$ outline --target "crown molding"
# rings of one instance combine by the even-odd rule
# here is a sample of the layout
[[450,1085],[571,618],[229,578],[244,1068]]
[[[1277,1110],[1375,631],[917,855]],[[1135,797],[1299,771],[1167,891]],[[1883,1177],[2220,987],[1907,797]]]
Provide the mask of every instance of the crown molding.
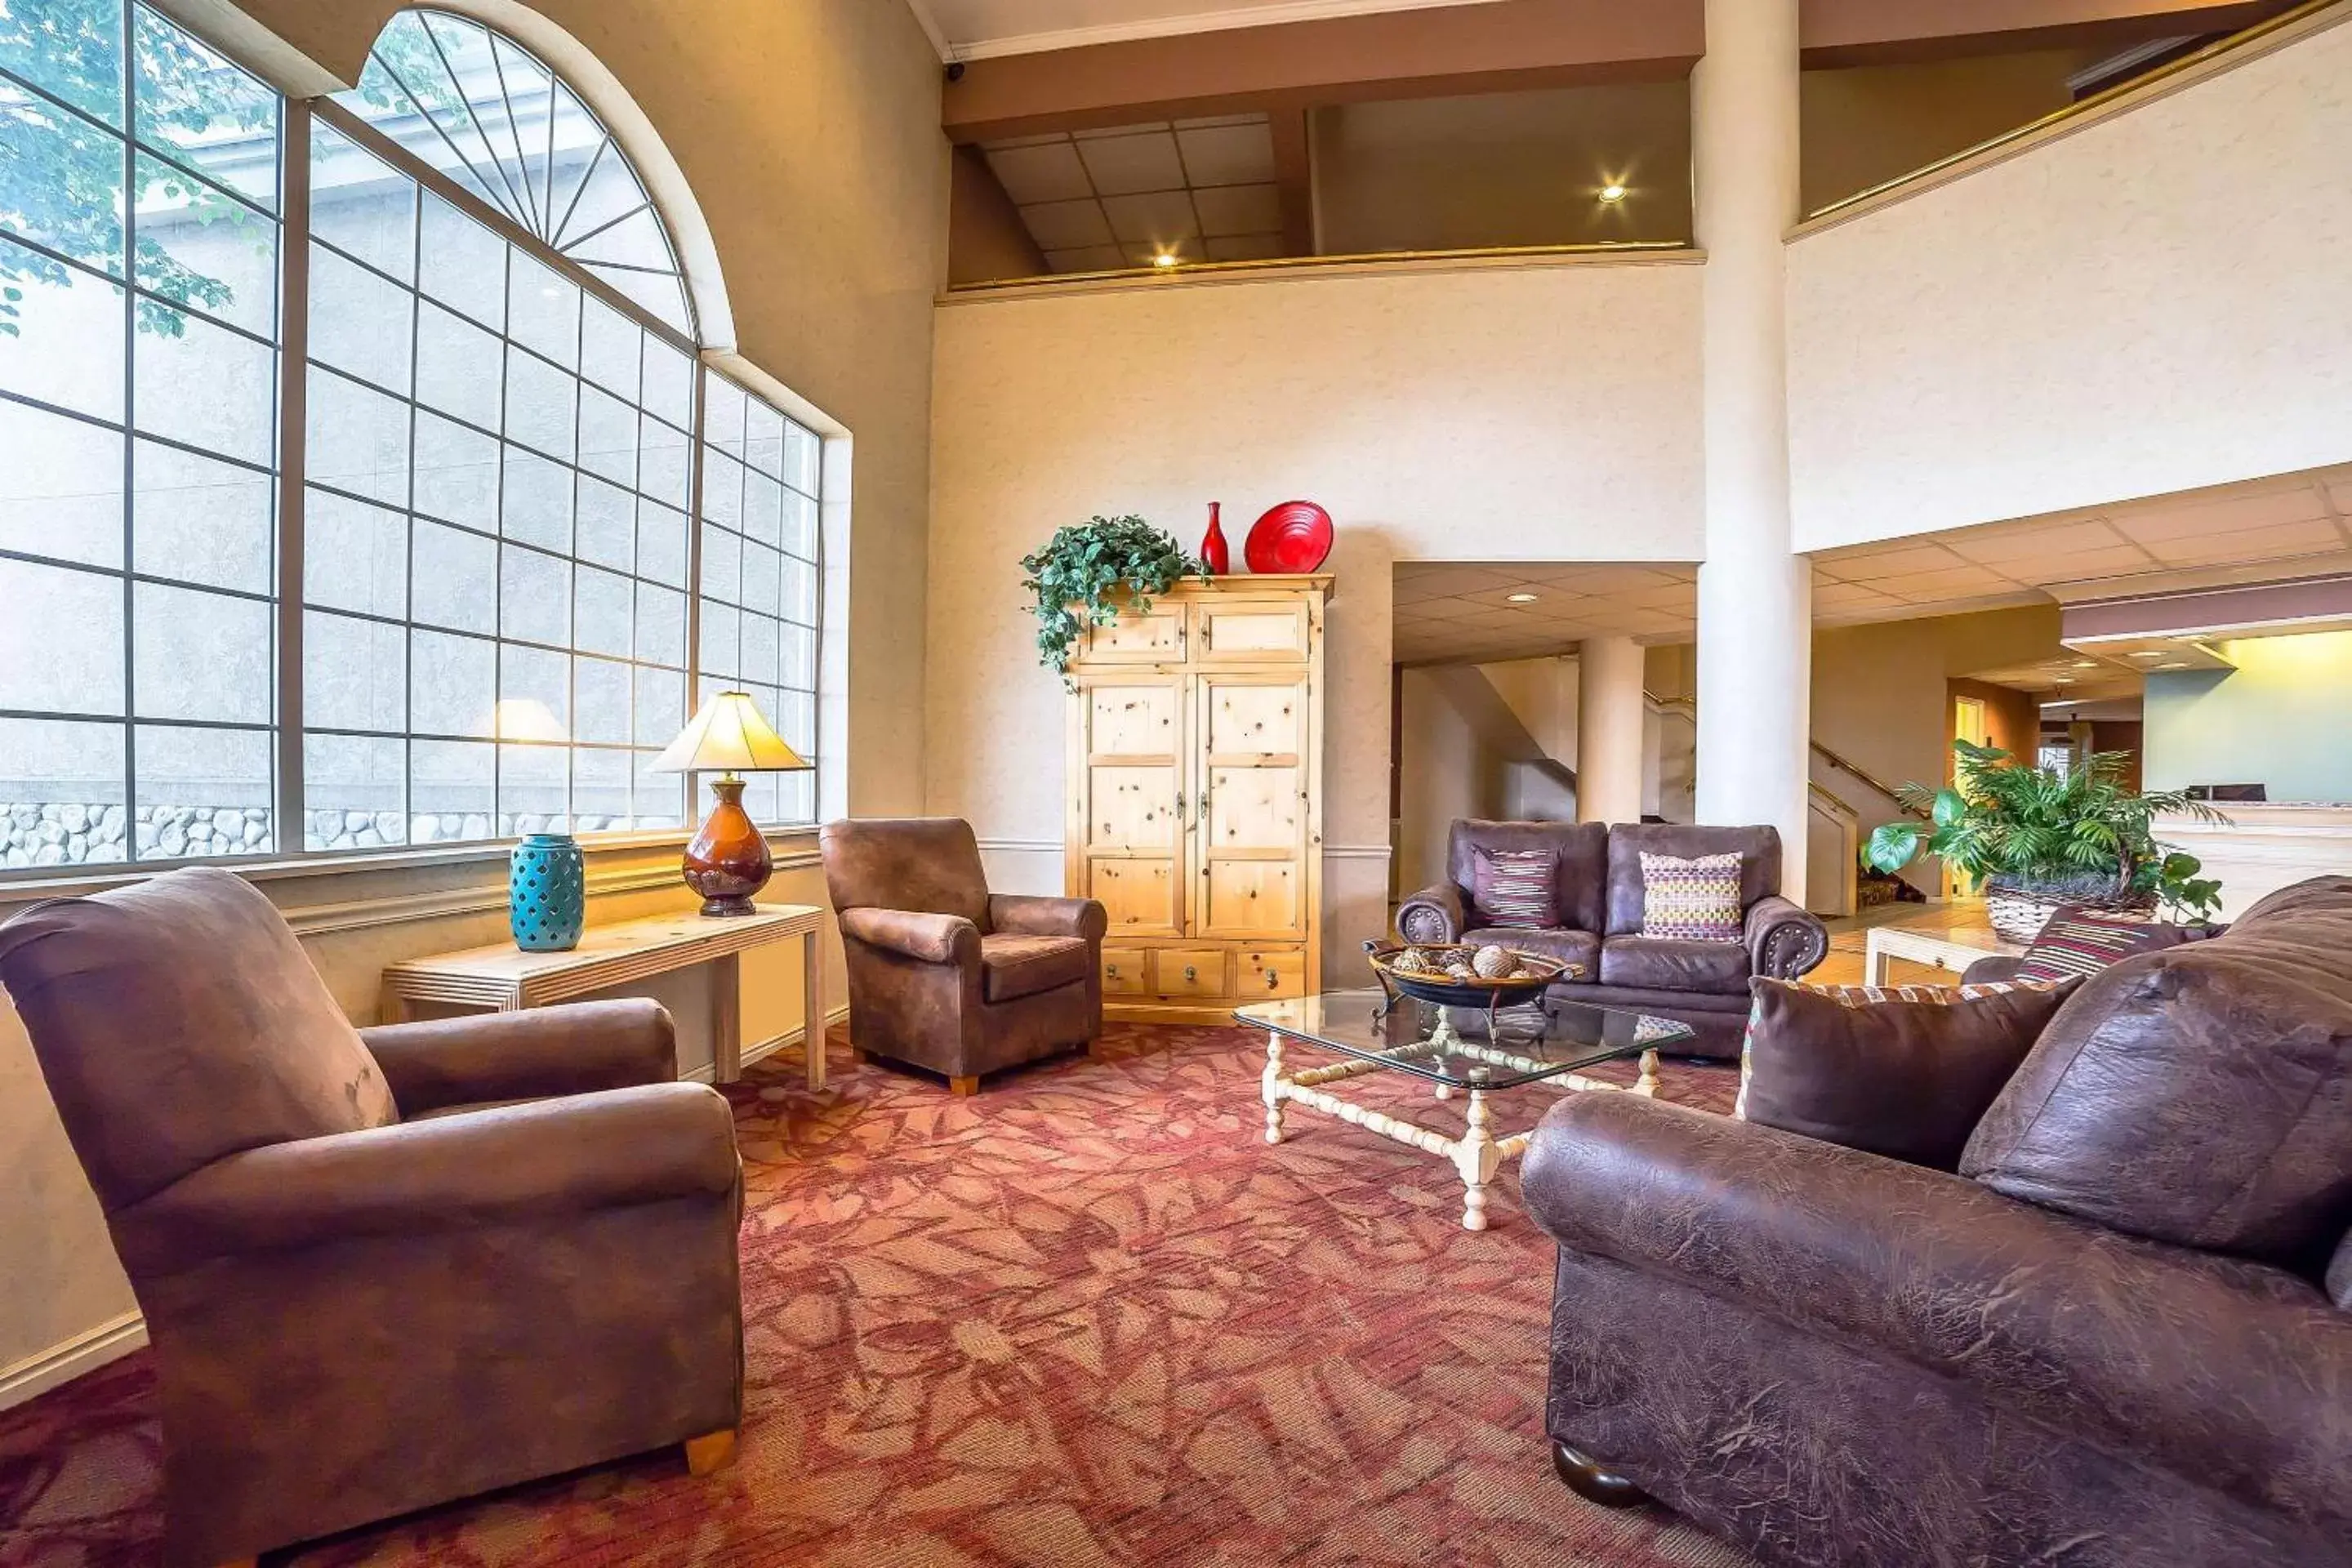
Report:
[[924,0],[908,0],[945,60],[965,61],[1202,33],[1379,14],[1496,3],[1493,0],[1280,0],[1255,6],[1231,6],[1186,14],[1000,37],[957,44],[946,40]]

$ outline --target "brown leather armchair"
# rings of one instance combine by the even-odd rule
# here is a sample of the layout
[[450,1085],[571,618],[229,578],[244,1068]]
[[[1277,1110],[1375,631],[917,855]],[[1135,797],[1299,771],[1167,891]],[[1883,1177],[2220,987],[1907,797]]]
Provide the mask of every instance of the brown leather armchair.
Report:
[[1100,950],[1108,921],[1102,904],[1091,900],[991,894],[970,825],[954,818],[878,818],[835,821],[822,829],[821,846],[830,895],[843,935],[849,984],[853,1044],[861,1053],[910,1063],[945,1076],[956,1095],[973,1094],[982,1075],[1095,1041],[1102,1025]]
[[227,872],[188,868],[116,891],[37,904],[0,928],[0,969],[142,1309],[161,1384],[167,1563],[202,1568],[514,1483],[681,1442],[698,1474],[730,1452],[743,1398],[737,1243],[742,1183],[727,1101],[706,1086],[677,1082],[671,1021],[656,1003],[624,1000],[354,1031],[268,900]]

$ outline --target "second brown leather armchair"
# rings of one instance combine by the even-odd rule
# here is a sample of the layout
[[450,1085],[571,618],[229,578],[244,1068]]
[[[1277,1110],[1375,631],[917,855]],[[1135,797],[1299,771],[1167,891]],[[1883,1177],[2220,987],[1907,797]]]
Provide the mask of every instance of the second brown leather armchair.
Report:
[[1103,906],[1096,900],[991,893],[970,825],[954,818],[878,818],[836,821],[823,828],[821,845],[830,896],[839,920],[848,972],[853,1043],[859,1050],[920,1066],[947,1077],[954,1094],[972,1094],[980,1076],[1096,1040],[1101,1026],[1100,946],[1108,923]]
[[205,1568],[457,1498],[680,1442],[698,1469],[730,1448],[743,1398],[737,1237],[742,1185],[727,1102],[709,1087],[677,1082],[670,1018],[652,1001],[617,1001],[354,1031],[266,897],[227,872],[193,868],[117,891],[37,905],[0,929],[0,969],[144,1313],[161,1390],[166,1538],[163,1559],[173,1568]]

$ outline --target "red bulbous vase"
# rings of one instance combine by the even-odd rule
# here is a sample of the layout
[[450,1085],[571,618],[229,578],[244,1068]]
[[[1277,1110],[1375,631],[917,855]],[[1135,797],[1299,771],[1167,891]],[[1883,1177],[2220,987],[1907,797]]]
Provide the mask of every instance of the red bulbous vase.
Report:
[[719,801],[684,852],[683,880],[705,900],[699,912],[706,917],[744,916],[757,913],[754,898],[772,876],[772,861],[769,847],[740,803],[745,781],[734,776],[713,780],[711,787]]

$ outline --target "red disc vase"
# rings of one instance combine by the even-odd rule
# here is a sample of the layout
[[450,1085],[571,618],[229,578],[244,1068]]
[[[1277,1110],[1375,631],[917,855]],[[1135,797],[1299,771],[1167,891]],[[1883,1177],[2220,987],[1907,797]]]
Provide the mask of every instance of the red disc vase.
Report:
[[1209,505],[1209,524],[1202,542],[1199,553],[1208,574],[1213,575],[1228,574],[1230,568],[1229,545],[1220,525],[1220,503],[1212,501]]

